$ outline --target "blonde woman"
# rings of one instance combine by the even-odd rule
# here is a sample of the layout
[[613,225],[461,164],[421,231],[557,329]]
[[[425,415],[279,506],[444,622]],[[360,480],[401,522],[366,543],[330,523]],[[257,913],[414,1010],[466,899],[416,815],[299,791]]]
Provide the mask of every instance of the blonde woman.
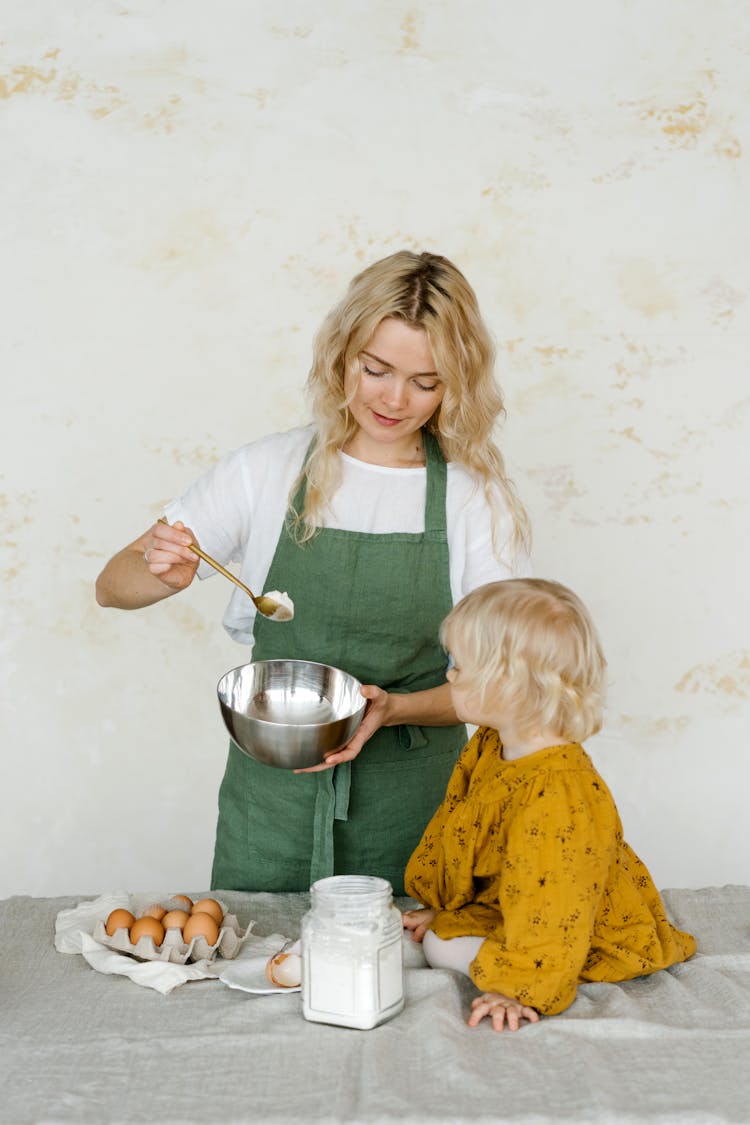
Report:
[[249,588],[287,590],[295,605],[294,619],[281,625],[255,615],[249,600],[237,590],[230,600],[223,622],[231,637],[252,647],[252,659],[305,658],[339,667],[359,678],[369,708],[354,738],[316,770],[293,773],[256,763],[231,745],[221,790],[212,880],[213,888],[305,891],[315,879],[335,873],[368,873],[386,878],[402,894],[404,866],[441,797],[465,736],[445,682],[446,658],[438,640],[439,624],[455,602],[477,586],[528,572],[528,524],[492,436],[504,404],[493,374],[493,349],[470,285],[451,261],[433,254],[402,251],[375,263],[358,275],[318,332],[308,384],[314,416],[310,426],[266,437],[229,454],[164,510],[168,525],[157,523],[109,561],[96,582],[99,604],[128,609],[150,605],[213,573],[186,546],[193,540],[224,564],[236,561]]
[[429,965],[467,974],[482,992],[473,1000],[470,1027],[489,1017],[494,1030],[517,1030],[522,1022],[561,1012],[574,1001],[579,981],[621,981],[658,971],[690,957],[697,948],[693,937],[672,927],[647,869],[623,839],[618,813],[610,792],[580,743],[601,727],[606,664],[594,626],[579,598],[563,585],[535,578],[488,584],[465,597],[446,618],[440,635],[453,660],[447,675],[457,716],[480,727],[457,762],[445,796],[406,868],[406,890],[424,907],[404,913],[404,926],[423,947]]

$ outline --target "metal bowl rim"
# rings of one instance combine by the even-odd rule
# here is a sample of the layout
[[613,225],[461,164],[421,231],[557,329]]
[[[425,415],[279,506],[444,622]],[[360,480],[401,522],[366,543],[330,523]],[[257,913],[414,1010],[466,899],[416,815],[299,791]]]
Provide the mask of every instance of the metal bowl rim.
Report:
[[274,658],[268,660],[249,662],[230,669],[222,675],[217,683],[217,692],[220,704],[233,714],[240,715],[248,721],[273,729],[278,729],[285,726],[293,727],[298,730],[322,730],[337,723],[345,722],[359,715],[365,708],[367,701],[362,697],[362,706],[349,713],[321,723],[285,723],[262,719],[256,716],[244,715],[229,705],[222,697],[220,693],[220,686],[227,677],[245,668],[258,664],[268,664],[272,663],[302,665],[328,669],[348,677],[357,687],[361,688],[361,683],[357,678],[341,669],[334,666],[319,662],[296,659]]

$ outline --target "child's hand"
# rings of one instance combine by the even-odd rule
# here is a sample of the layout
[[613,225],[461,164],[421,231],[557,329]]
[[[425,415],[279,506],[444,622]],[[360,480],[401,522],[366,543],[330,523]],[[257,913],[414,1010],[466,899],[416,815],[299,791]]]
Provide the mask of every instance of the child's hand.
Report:
[[532,1022],[538,1022],[539,1016],[536,1010],[502,994],[489,992],[474,999],[472,1003],[472,1012],[467,1022],[469,1026],[474,1027],[478,1025],[485,1016],[490,1016],[494,1031],[502,1031],[505,1025],[511,1031],[519,1030],[522,1018]]
[[425,933],[430,927],[437,913],[436,909],[428,908],[422,908],[413,910],[405,911],[402,916],[403,924],[404,929],[412,931],[412,940],[415,942],[422,942]]

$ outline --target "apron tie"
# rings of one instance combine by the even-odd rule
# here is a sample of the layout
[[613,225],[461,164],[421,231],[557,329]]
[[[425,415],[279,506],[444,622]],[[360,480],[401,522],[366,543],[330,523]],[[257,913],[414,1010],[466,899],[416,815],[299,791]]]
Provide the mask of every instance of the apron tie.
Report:
[[310,868],[310,883],[334,874],[333,825],[336,801],[333,780],[333,771],[329,770],[316,775],[317,787],[315,799],[313,823],[313,833]]
[[423,748],[428,745],[428,740],[421,726],[410,724],[398,726],[398,736],[400,745],[403,749],[408,751]]
[[317,790],[315,800],[310,877],[311,883],[334,874],[334,859],[333,830],[334,820],[347,820],[351,782],[351,762],[347,761],[326,772],[322,772],[317,775]]
[[352,761],[347,761],[335,766],[333,772],[334,776],[333,780],[335,795],[334,811],[333,815],[334,819],[344,821],[348,820],[348,813],[351,783]]

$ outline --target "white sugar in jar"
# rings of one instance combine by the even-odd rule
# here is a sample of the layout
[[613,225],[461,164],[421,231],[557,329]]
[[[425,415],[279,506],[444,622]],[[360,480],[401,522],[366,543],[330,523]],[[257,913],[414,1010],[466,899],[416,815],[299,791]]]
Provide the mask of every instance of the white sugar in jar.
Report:
[[391,883],[375,876],[340,875],[319,880],[311,886],[311,908],[303,917],[301,930],[303,1015],[308,1020],[368,1030],[398,1014],[404,1006],[402,953],[402,922],[400,912],[393,904]]

